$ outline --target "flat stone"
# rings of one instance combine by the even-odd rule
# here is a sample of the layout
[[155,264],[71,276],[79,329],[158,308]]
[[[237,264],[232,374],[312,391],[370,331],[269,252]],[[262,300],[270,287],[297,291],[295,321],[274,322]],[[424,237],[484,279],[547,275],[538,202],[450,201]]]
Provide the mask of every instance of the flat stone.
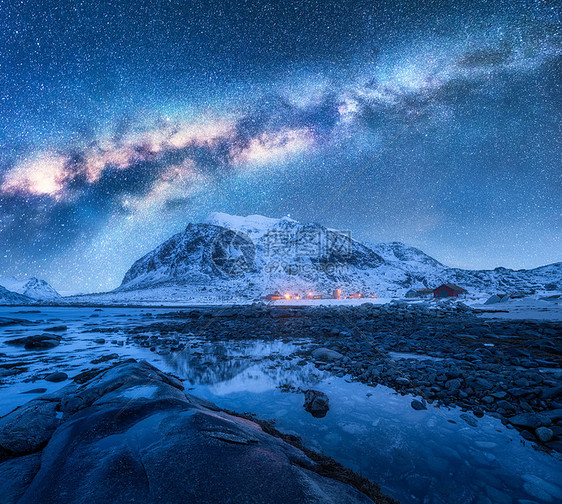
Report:
[[45,380],[51,382],[60,382],[64,381],[68,379],[68,375],[66,373],[60,372],[56,372],[50,374],[45,377]]
[[25,394],[41,394],[45,392],[46,392],[47,389],[45,388],[37,388],[26,391],[20,393]]
[[508,418],[508,421],[513,425],[520,427],[526,428],[535,429],[541,426],[543,422],[541,420],[536,414],[528,413],[522,413]]

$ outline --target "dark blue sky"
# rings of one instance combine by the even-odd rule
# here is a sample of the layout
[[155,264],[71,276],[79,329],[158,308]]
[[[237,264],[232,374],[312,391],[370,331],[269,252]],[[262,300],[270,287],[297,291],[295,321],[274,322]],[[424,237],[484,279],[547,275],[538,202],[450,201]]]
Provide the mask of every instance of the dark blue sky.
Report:
[[107,2],[24,2],[0,2],[0,275],[42,276],[61,289],[99,290],[115,287],[133,261],[190,222],[201,220],[211,211],[293,218],[351,230],[356,238],[369,242],[400,240],[421,248],[446,264],[471,268],[530,267],[562,260],[562,87],[562,34],[558,2],[501,1],[443,2],[383,1],[213,2],[147,1]]

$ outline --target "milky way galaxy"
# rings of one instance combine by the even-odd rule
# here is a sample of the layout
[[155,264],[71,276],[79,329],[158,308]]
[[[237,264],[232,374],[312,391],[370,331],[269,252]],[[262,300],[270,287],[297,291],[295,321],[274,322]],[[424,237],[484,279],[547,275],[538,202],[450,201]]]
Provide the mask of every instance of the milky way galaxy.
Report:
[[0,143],[0,275],[39,275],[61,290],[99,291],[116,287],[133,261],[191,222],[201,221],[209,212],[285,216],[352,231],[354,237],[367,242],[400,241],[417,246],[446,264],[470,268],[531,267],[562,260],[562,85],[562,34],[559,3],[522,1],[396,1],[198,2],[168,1],[0,2]]

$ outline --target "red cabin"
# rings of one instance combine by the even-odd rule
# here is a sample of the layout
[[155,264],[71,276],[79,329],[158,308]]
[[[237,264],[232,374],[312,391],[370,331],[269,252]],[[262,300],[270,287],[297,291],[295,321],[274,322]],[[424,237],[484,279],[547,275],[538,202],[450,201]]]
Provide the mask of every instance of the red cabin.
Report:
[[454,284],[448,283],[449,284],[444,284],[436,288],[433,292],[434,298],[456,297],[463,294],[465,294],[468,292],[464,289]]

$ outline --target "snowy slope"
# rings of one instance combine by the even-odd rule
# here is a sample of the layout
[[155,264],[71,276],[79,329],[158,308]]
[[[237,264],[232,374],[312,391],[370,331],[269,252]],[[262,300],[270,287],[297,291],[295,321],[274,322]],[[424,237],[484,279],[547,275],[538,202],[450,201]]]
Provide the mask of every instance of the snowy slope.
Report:
[[487,293],[521,291],[527,292],[535,290],[562,290],[562,263],[557,263],[528,270],[514,270],[500,267],[493,270],[469,270],[447,267],[418,249],[399,242],[393,242],[374,245],[370,247],[389,262],[407,272],[413,280],[413,287],[435,287],[442,283],[454,283],[473,291]]
[[[118,291],[124,291],[160,287],[164,285],[181,285],[214,295],[226,292],[245,297],[260,297],[269,292],[276,291],[328,293],[345,285],[347,289],[373,292],[393,287],[397,282],[409,282],[408,277],[400,270],[388,264],[375,252],[356,241],[349,241],[343,251],[326,246],[320,250],[320,239],[331,244],[348,238],[317,224],[302,224],[290,219],[270,219],[252,215],[247,219],[219,214],[212,214],[205,224],[189,224],[185,231],[176,235],[135,263],[127,273]],[[217,265],[216,257],[217,241],[234,230],[243,232],[255,247],[248,269],[239,274],[231,274]],[[311,237],[313,243],[303,243],[305,237]],[[281,236],[281,244],[271,243]],[[232,246],[225,253],[232,255]]]
[[11,291],[7,289],[0,285],[0,305],[22,305],[33,303],[37,301],[31,298]]
[[473,271],[447,267],[416,248],[397,242],[367,246],[342,234],[315,223],[303,224],[288,218],[274,219],[256,215],[242,217],[213,212],[204,223],[192,224],[134,263],[126,274],[120,287],[111,293],[101,295],[109,302],[175,301],[179,302],[205,300],[218,303],[233,299],[248,300],[259,298],[276,291],[283,293],[308,293],[327,295],[339,288],[346,294],[360,291],[367,295],[385,296],[402,295],[410,288],[435,287],[443,283],[453,282],[474,293],[556,290],[562,290],[562,262],[530,270],[515,271],[503,268],[493,270]]
[[14,277],[0,277],[0,285],[12,292],[23,295],[36,300],[55,300],[61,297],[59,293],[51,286],[46,281],[38,279],[34,277],[24,280],[19,280]]

